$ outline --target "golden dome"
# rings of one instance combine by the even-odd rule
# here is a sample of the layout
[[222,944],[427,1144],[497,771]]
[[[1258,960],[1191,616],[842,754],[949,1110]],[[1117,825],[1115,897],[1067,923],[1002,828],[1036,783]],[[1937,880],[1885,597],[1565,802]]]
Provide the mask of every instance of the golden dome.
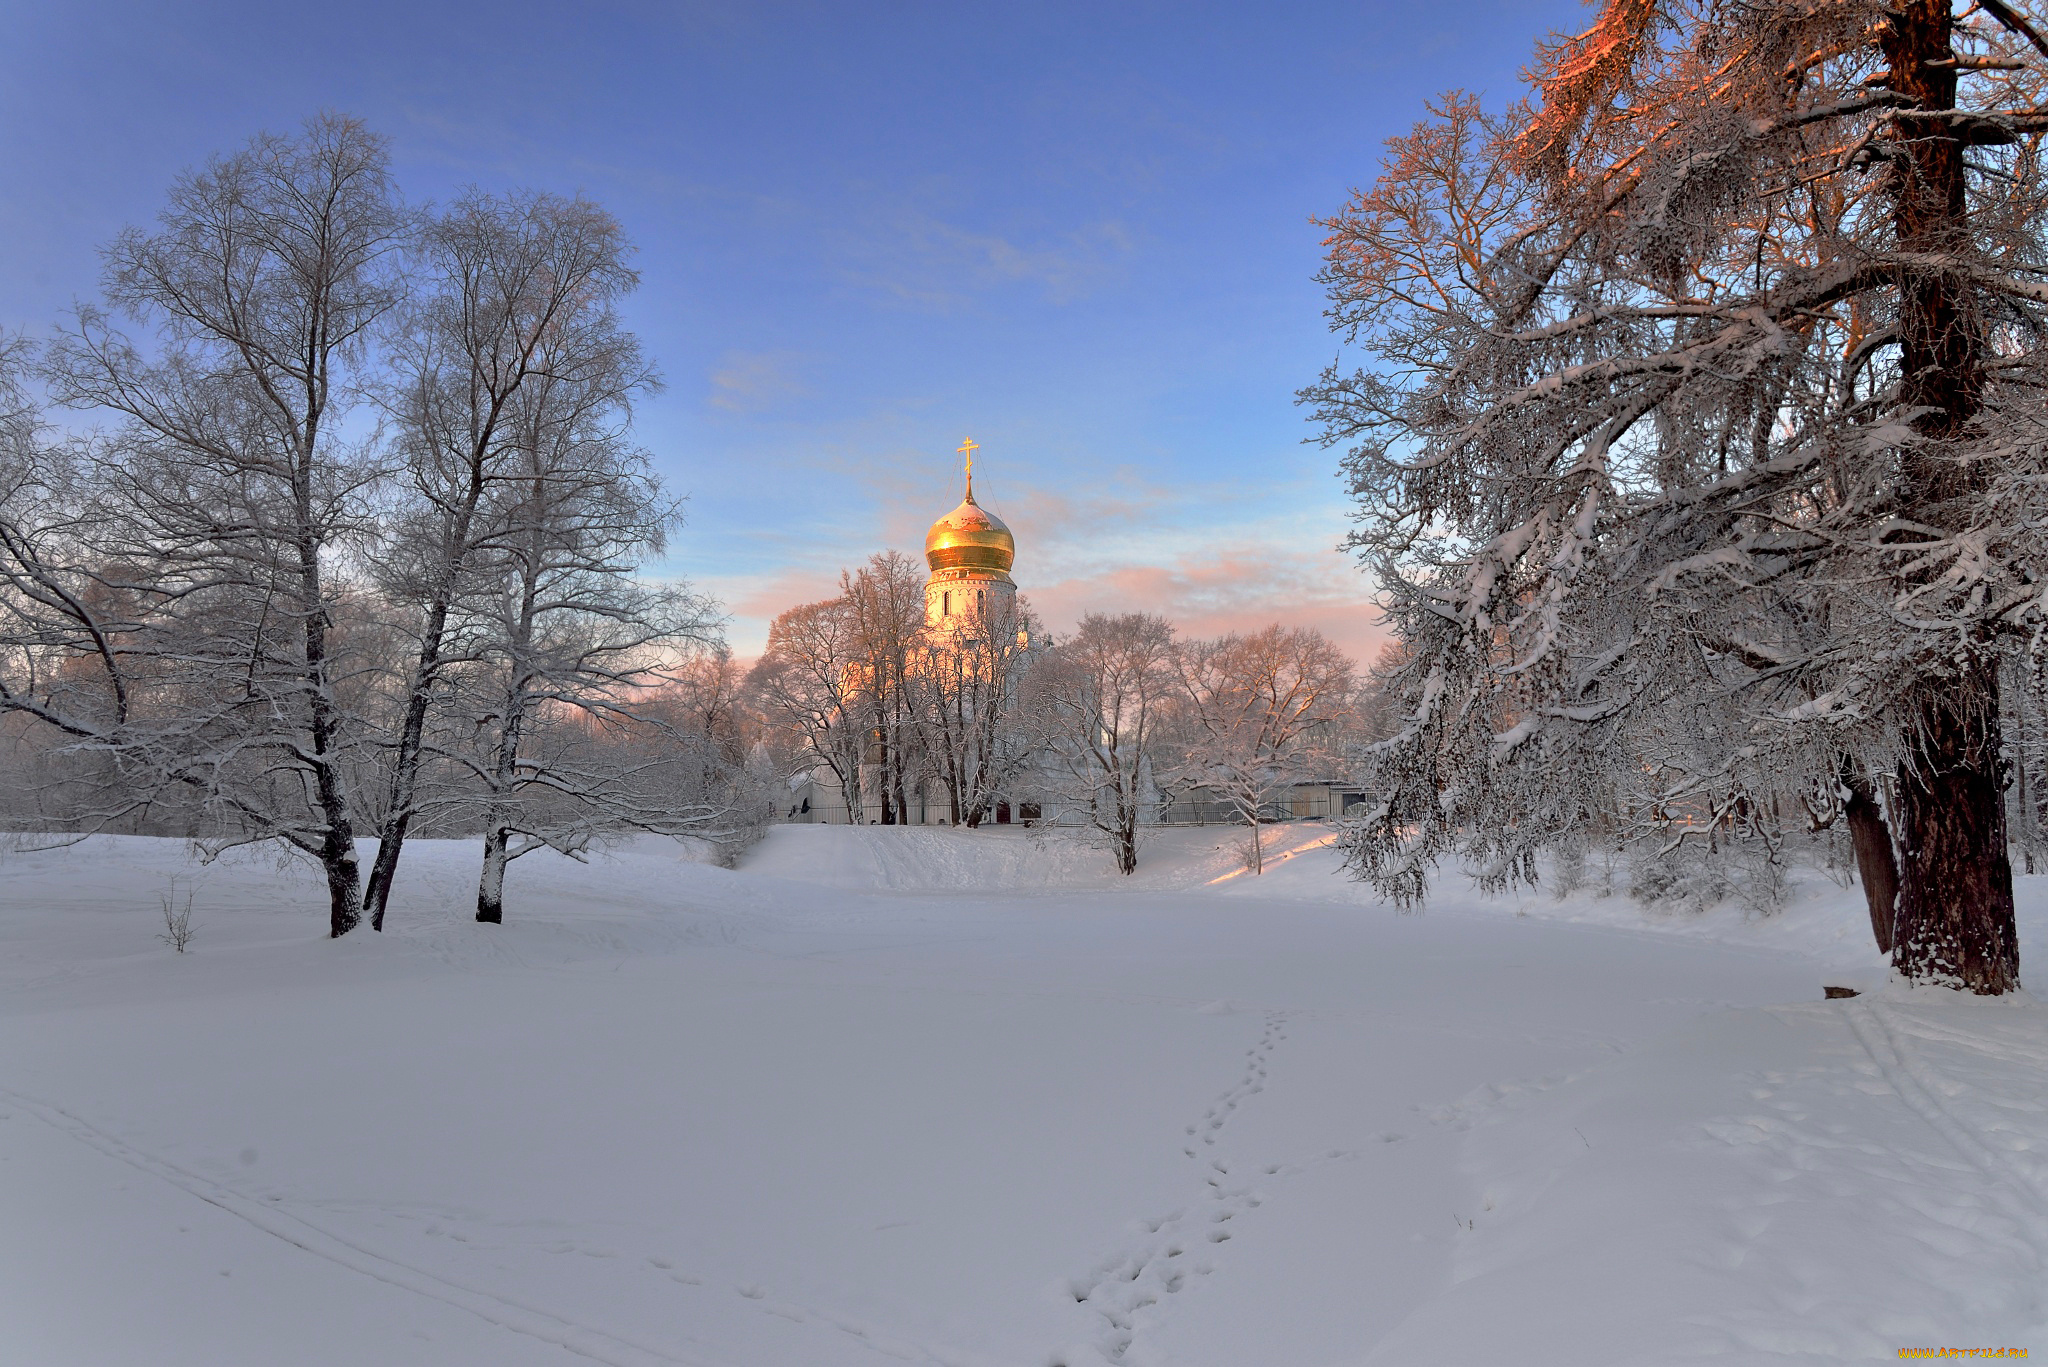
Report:
[[963,502],[933,524],[925,543],[925,556],[932,572],[955,570],[1006,575],[1016,558],[1014,537],[1002,520],[979,506],[974,499],[970,479]]

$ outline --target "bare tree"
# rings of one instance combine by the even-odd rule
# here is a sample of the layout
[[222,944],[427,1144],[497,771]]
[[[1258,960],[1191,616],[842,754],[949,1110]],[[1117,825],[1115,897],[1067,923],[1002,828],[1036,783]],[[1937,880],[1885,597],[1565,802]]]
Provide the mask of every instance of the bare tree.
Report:
[[678,754],[651,754],[635,739],[660,726],[644,703],[665,682],[678,650],[711,642],[719,625],[711,603],[680,588],[643,582],[635,576],[642,558],[659,551],[679,516],[627,435],[631,399],[607,366],[588,371],[542,363],[515,396],[512,431],[521,466],[500,491],[482,567],[492,590],[479,615],[477,662],[462,669],[452,715],[470,718],[466,765],[479,786],[484,845],[477,920],[500,923],[508,862],[543,846],[576,856],[606,831],[635,830],[674,835],[713,829],[731,813],[717,800],[677,788]]
[[1250,829],[1249,864],[1254,874],[1263,873],[1261,822],[1273,795],[1308,777],[1326,777],[1336,730],[1352,701],[1355,668],[1352,661],[1315,629],[1273,625],[1251,635],[1231,634],[1214,641],[1190,643],[1177,652],[1175,664],[1188,719],[1188,744],[1179,768],[1179,780],[1218,791]]
[[[20,345],[0,345],[0,744],[127,806],[71,815],[81,825],[171,808],[214,846],[273,839],[318,859],[327,873],[332,935],[356,925],[365,895],[379,927],[404,841],[416,820],[486,834],[479,917],[500,917],[505,863],[543,844],[577,856],[594,840],[633,830],[714,835],[759,821],[759,786],[744,766],[662,715],[661,683],[717,634],[716,612],[702,597],[635,577],[678,518],[628,437],[632,400],[654,381],[612,304],[633,282],[616,222],[586,201],[471,193],[430,221],[404,214],[385,178],[383,144],[347,118],[321,117],[297,139],[267,138],[178,182],[158,233],[126,233],[107,250],[107,297],[155,332],[139,345],[90,307],[46,354],[45,379],[62,402],[117,418],[92,441],[47,443],[19,379]],[[383,836],[367,890],[361,888],[354,835],[370,815]],[[348,421],[352,404],[368,393],[382,400],[383,422]]]
[[857,820],[861,809],[861,766],[866,747],[866,736],[852,696],[857,684],[855,669],[855,620],[843,597],[785,610],[771,625],[764,655],[749,675],[748,685],[765,713],[796,739],[792,747],[809,769],[828,768],[839,787],[850,819]]
[[0,706],[11,791],[4,796],[9,823],[43,830],[110,827],[151,800],[124,775],[119,745],[140,684],[127,647],[141,620],[162,603],[147,585],[122,585],[118,567],[104,571],[92,550],[95,518],[80,451],[54,441],[27,381],[31,350],[23,339],[0,337]]
[[731,867],[745,848],[758,838],[775,813],[789,770],[776,762],[767,745],[768,726],[746,675],[739,670],[728,646],[719,641],[683,652],[682,660],[666,669],[663,688],[636,703],[635,710],[658,726],[652,741],[670,761],[672,789],[686,801],[714,813],[688,831],[711,846],[719,861]]
[[0,585],[0,644],[6,649],[6,665],[0,668],[0,705],[12,716],[47,723],[68,736],[87,742],[111,739],[128,713],[127,672],[120,663],[117,636],[132,623],[113,623],[86,542],[90,532],[73,453],[51,444],[42,414],[26,383],[28,348],[23,339],[0,337]]
[[657,700],[665,726],[675,735],[695,737],[695,748],[705,761],[727,771],[745,766],[761,738],[761,719],[753,707],[754,697],[728,646],[721,641],[687,652],[681,660],[666,670],[667,680]]
[[906,678],[921,729],[928,770],[946,789],[951,824],[976,828],[992,817],[1000,795],[1031,760],[1032,750],[1015,714],[1020,682],[1034,661],[1033,621],[1027,604],[1006,605],[1000,600],[980,603],[922,632],[913,648]]
[[1107,844],[1122,874],[1134,873],[1144,820],[1153,801],[1151,769],[1159,747],[1160,731],[1180,696],[1174,665],[1173,629],[1162,617],[1138,613],[1115,616],[1089,614],[1073,634],[1052,647],[1027,675],[1025,719],[1036,731],[1053,795],[1063,808],[1080,813],[1092,832]]
[[842,594],[852,626],[853,657],[847,694],[868,738],[862,764],[862,805],[878,804],[881,824],[903,824],[909,819],[908,793],[912,784],[922,777],[924,760],[910,670],[925,624],[924,578],[911,559],[894,550],[873,556],[859,571],[842,574]]
[[121,335],[104,312],[87,306],[50,352],[48,380],[64,403],[118,415],[121,429],[99,448],[94,471],[96,559],[151,595],[150,619],[131,623],[123,650],[156,674],[153,690],[176,698],[175,712],[144,728],[131,706],[114,735],[130,762],[198,791],[253,839],[275,839],[318,860],[327,877],[330,934],[346,934],[361,916],[350,753],[363,739],[341,700],[355,663],[336,651],[337,559],[365,529],[379,468],[343,426],[372,330],[398,300],[391,261],[404,223],[387,176],[384,143],[353,120],[326,114],[294,138],[268,136],[175,182],[156,232],[126,231],[105,250],[107,299],[156,331],[149,355]]
[[448,667],[474,655],[479,617],[463,599],[490,587],[479,564],[504,534],[494,515],[523,504],[503,496],[508,485],[529,478],[531,463],[521,449],[517,398],[536,376],[585,405],[623,404],[652,381],[636,342],[619,324],[612,306],[635,283],[622,231],[609,214],[587,201],[531,192],[494,197],[471,190],[423,227],[419,250],[422,289],[401,314],[386,399],[403,460],[406,502],[384,536],[380,557],[382,587],[418,613],[400,723],[388,756],[379,845],[364,896],[373,927],[380,930],[404,842],[415,816],[428,719]]

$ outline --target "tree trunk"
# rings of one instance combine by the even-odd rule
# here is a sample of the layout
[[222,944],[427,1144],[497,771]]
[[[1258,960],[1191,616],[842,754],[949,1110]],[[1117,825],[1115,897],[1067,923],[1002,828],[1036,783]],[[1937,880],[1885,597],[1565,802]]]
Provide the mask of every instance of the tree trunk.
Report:
[[1861,769],[1844,762],[1842,782],[1849,795],[1845,811],[1857,865],[1859,880],[1864,890],[1874,937],[1881,953],[1892,954],[1898,886],[1898,869],[1890,831],[1868,777]]
[[298,548],[306,603],[310,605],[304,625],[305,675],[309,706],[309,736],[315,795],[324,823],[321,857],[330,893],[330,938],[339,938],[355,928],[361,920],[360,875],[345,785],[333,757],[338,723],[332,703],[326,654],[326,613],[316,549],[303,540]]
[[424,724],[428,708],[428,689],[417,678],[393,761],[386,819],[379,831],[379,842],[363,900],[374,931],[382,932],[390,890],[405,839],[409,831]]
[[476,921],[489,924],[501,924],[503,919],[503,884],[507,865],[508,831],[494,824],[486,831],[483,863],[479,886]]
[[[521,675],[508,687],[503,707],[504,720],[491,775],[493,799],[486,812],[484,857],[479,889],[477,922],[492,924],[503,923],[503,876],[508,862],[507,848],[511,832],[504,824],[508,814],[504,799],[514,788],[523,733],[524,714],[528,705],[530,676]],[[531,614],[522,617],[525,642],[531,642]]]
[[1920,728],[1906,737],[1907,760],[1898,779],[1901,838],[1901,874],[1895,922],[1893,966],[1905,979],[1961,987],[1982,995],[2002,994],[2020,987],[2011,869],[2006,847],[2006,819],[1997,753],[1997,686],[1991,668],[1980,668],[1962,680],[1963,700],[1931,696],[1923,702]]
[[[409,830],[422,755],[424,730],[438,670],[448,611],[445,590],[430,604],[398,744],[392,757],[387,810],[364,898],[374,931],[381,932],[392,881]],[[466,517],[460,533],[466,539],[468,532]]]
[[[1909,699],[1898,788],[1899,887],[1894,924],[1893,969],[1909,981],[1938,982],[1987,995],[2018,987],[2017,942],[1999,763],[2000,724],[1995,666],[1967,660],[1945,676],[1926,679]],[[1966,525],[1986,472],[1984,462],[1965,462],[1955,448],[1982,406],[1984,325],[1969,279],[1960,272],[1919,264],[1904,269],[1900,281],[1901,408],[1913,412],[1920,441],[1907,449],[1901,471],[1901,500],[1907,517],[1952,534]],[[1902,250],[1936,262],[1969,249],[1963,141],[1953,121],[1907,115],[1891,170],[1897,243]],[[1888,18],[1881,40],[1892,88],[1927,113],[1955,109],[1957,71],[1950,46],[1952,17],[1949,0],[1911,0]]]
[[338,938],[353,929],[360,921],[360,873],[352,836],[345,822],[340,828],[330,825],[324,837],[321,857],[330,895],[330,938]]
[[893,800],[897,811],[898,824],[909,825],[907,767],[905,763],[902,743],[903,725],[899,714],[896,729],[897,743],[892,749],[892,762],[890,773]]
[[1137,809],[1125,784],[1125,775],[1120,761],[1112,772],[1116,785],[1116,822],[1115,847],[1119,870],[1125,876],[1133,875],[1136,865],[1137,839]]

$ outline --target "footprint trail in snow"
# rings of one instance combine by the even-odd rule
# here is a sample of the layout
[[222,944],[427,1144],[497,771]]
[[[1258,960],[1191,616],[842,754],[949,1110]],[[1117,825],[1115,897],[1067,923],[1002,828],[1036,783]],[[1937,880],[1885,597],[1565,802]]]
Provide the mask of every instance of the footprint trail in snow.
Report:
[[1093,1367],[1124,1362],[1141,1330],[1156,1323],[1161,1308],[1195,1281],[1218,1271],[1214,1256],[1237,1235],[1241,1219],[1270,1198],[1253,1178],[1285,1177],[1322,1162],[1357,1158],[1359,1150],[1333,1150],[1297,1162],[1233,1163],[1216,1152],[1221,1134],[1241,1107],[1265,1089],[1272,1055],[1287,1038],[1289,1012],[1267,1011],[1259,1040],[1244,1053],[1244,1074],[1184,1130],[1183,1158],[1197,1161],[1204,1191],[1197,1199],[1166,1214],[1138,1222],[1133,1228],[1146,1238],[1110,1256],[1067,1284],[1067,1293],[1101,1319],[1102,1331],[1093,1342],[1054,1353],[1048,1367]]

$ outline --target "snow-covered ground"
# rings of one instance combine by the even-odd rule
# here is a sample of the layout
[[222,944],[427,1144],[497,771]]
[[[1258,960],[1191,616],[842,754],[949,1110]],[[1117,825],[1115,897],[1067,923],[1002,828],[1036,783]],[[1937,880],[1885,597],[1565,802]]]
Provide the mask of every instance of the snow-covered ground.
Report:
[[[321,899],[306,871],[246,855],[202,868],[174,841],[98,838],[61,851],[0,853],[0,1362],[30,1364],[697,1364],[701,1367],[855,1367],[892,1361],[982,1367],[1871,1361],[1914,1347],[2048,1347],[2048,1015],[2030,1000],[1991,1003],[1885,988],[1856,895],[1813,877],[1780,916],[1648,914],[1622,897],[1485,901],[1449,882],[1426,914],[1399,916],[1340,878],[1318,827],[1276,831],[1267,875],[1244,875],[1228,831],[1164,833],[1126,882],[1095,852],[1012,833],[782,827],[732,873],[650,842],[583,866],[535,856],[514,867],[506,927],[470,924],[477,850],[463,843],[409,845],[389,933],[323,940]],[[197,937],[182,957],[160,944],[159,891],[192,890]],[[2025,962],[2044,963],[2048,878],[2022,885]],[[1824,982],[1878,989],[1852,1001],[1820,1001]]]

